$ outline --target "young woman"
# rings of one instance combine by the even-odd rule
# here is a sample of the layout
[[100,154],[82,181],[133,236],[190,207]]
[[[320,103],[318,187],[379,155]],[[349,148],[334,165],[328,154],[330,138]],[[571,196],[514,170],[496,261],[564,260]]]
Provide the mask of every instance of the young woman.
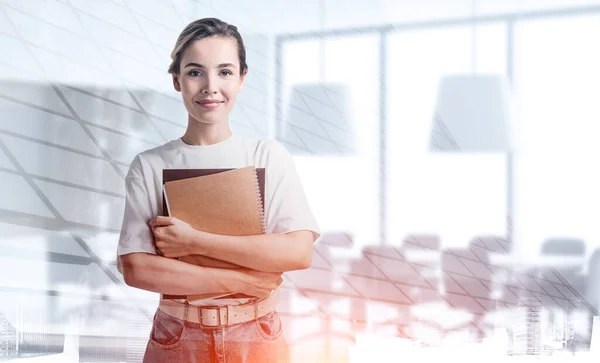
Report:
[[[320,231],[308,205],[291,156],[283,146],[274,141],[258,141],[232,135],[228,118],[238,94],[242,89],[248,69],[243,41],[236,27],[213,18],[196,20],[187,26],[180,35],[171,56],[173,61],[169,68],[175,89],[181,93],[188,115],[188,126],[184,135],[159,147],[139,153],[133,161],[126,179],[126,205],[118,249],[119,268],[129,286],[168,295],[186,295],[227,292],[253,296],[257,298],[232,298],[205,300],[198,304],[192,305],[162,298],[154,317],[152,329],[143,362],[289,362],[289,351],[282,334],[281,322],[275,310],[282,272],[308,268],[312,257],[312,246]],[[238,168],[252,165],[266,170],[265,195],[265,221],[267,234],[238,237],[211,234],[194,229],[184,221],[169,217],[162,217],[162,170],[177,168]],[[198,254],[240,265],[240,269],[225,269],[201,267],[181,262],[176,258],[190,254]]]

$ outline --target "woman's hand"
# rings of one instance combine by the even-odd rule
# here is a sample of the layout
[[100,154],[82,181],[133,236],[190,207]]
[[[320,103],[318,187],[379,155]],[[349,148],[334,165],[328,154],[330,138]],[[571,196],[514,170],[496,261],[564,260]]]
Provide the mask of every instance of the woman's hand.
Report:
[[187,223],[176,218],[172,217],[158,216],[149,222],[154,235],[155,244],[158,254],[170,258],[175,258],[185,256],[192,254],[195,237],[197,231]]
[[240,274],[236,286],[233,286],[233,291],[260,298],[267,296],[283,282],[282,273],[278,272],[264,272],[245,268],[242,268],[234,270]]

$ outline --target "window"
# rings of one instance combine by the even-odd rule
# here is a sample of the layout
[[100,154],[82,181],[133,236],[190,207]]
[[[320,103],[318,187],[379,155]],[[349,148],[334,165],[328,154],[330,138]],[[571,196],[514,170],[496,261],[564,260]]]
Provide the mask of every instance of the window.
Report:
[[[394,33],[389,36],[388,43],[389,58],[386,76],[388,87],[386,104],[388,112],[387,122],[388,202],[388,234],[390,243],[399,243],[407,234],[418,233],[436,234],[441,237],[443,246],[466,246],[473,237],[479,235],[506,235],[506,177],[505,158],[504,154],[451,154],[433,153],[428,150],[431,122],[438,83],[443,75],[455,73],[483,72],[488,73],[504,73],[506,68],[506,27],[502,24],[477,25],[475,37],[470,26],[458,26]],[[476,54],[473,58],[473,38],[476,43]]]
[[[379,83],[380,76],[379,63],[379,37],[375,34],[347,37],[338,37],[330,39],[285,42],[283,46],[283,101],[281,105],[285,117],[291,86],[309,83],[328,82],[345,83],[349,88],[352,101],[350,115],[356,129],[357,153],[353,155],[329,156],[295,156],[297,167],[314,213],[323,231],[345,232],[354,235],[355,246],[377,243],[379,236],[378,228],[379,218]],[[293,152],[293,147],[287,147]]]
[[567,237],[584,238],[589,251],[592,244],[598,245],[600,232],[596,226],[600,215],[600,174],[597,169],[600,147],[598,143],[600,111],[598,107],[598,96],[600,92],[600,49],[594,46],[600,27],[600,15],[577,16],[552,19],[525,21],[517,24],[515,31],[516,46],[515,53],[515,85],[520,102],[519,136],[521,148],[515,168],[516,192],[516,203],[515,236],[524,254],[537,254],[544,240],[551,237]]

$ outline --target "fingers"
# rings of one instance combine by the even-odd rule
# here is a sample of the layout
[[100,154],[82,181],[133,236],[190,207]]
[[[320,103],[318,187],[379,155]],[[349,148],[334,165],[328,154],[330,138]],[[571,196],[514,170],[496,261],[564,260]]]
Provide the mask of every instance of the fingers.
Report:
[[163,249],[165,247],[167,247],[167,243],[163,240],[163,235],[164,229],[167,227],[153,227],[152,230],[154,237],[154,244],[158,253],[164,256]]
[[153,228],[172,225],[174,224],[174,217],[157,216],[149,222],[150,226]]
[[157,249],[161,249],[167,246],[167,244],[165,240],[166,237],[165,230],[166,227],[158,227],[153,229],[154,241],[154,243],[157,248]]
[[155,239],[168,239],[173,236],[174,231],[169,227],[171,226],[160,226],[158,227],[153,227],[152,229]]
[[155,240],[155,245],[157,253],[163,256],[164,256],[163,248],[165,247],[165,243],[161,240]]

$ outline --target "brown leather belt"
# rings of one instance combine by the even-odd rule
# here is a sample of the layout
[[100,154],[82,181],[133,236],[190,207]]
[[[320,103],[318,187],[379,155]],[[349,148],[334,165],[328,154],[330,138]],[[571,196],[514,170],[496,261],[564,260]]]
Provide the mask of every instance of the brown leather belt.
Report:
[[175,318],[199,324],[203,327],[218,327],[229,326],[257,319],[274,310],[279,301],[279,292],[277,288],[267,297],[256,301],[241,305],[215,306],[195,306],[187,304],[178,303],[171,300],[160,300],[159,309],[165,313]]

